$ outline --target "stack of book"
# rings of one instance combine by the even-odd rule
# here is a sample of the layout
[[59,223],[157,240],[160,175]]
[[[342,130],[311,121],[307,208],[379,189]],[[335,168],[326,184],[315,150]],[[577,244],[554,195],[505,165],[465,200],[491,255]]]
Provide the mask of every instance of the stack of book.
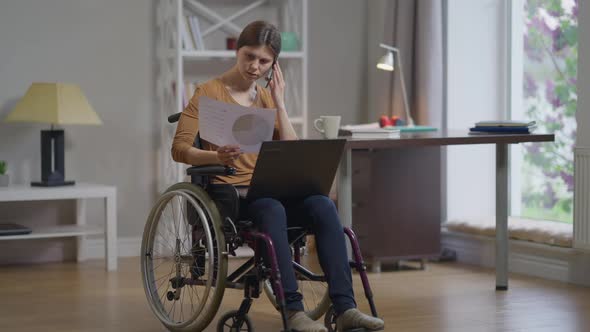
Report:
[[475,123],[475,127],[470,128],[470,134],[529,134],[533,132],[536,127],[535,121],[526,122],[518,121],[483,121]]
[[350,136],[354,139],[387,139],[400,138],[400,130],[393,127],[383,128],[376,128],[371,125],[349,125],[347,126],[342,126],[339,132],[339,136]]

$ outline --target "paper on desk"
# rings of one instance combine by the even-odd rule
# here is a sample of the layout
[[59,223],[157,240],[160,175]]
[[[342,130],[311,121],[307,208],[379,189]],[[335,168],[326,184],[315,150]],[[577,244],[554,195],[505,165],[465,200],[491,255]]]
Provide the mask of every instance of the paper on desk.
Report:
[[239,145],[242,152],[259,152],[262,142],[272,140],[276,114],[276,109],[269,109],[249,107],[221,102],[201,95],[199,98],[199,125],[200,137],[209,142],[218,146],[231,145]]

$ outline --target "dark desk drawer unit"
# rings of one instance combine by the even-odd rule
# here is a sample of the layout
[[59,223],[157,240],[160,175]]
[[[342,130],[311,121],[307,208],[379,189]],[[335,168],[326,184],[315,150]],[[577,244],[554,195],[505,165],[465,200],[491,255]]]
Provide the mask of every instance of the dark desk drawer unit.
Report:
[[440,251],[441,197],[441,147],[421,147],[419,148],[400,148],[392,150],[352,150],[352,227],[358,237],[363,256],[375,272],[380,271],[382,262],[393,262],[405,259],[424,259],[438,256]]

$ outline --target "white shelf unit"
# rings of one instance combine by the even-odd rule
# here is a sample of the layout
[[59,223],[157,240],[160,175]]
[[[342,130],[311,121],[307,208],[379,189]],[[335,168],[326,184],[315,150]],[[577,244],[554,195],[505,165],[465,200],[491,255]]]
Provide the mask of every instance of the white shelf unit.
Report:
[[[235,50],[225,50],[225,37],[237,37],[242,28],[249,22],[261,19],[266,20],[276,25],[280,31],[295,32],[298,38],[298,50],[281,52],[279,59],[286,81],[286,105],[291,121],[300,137],[305,138],[308,133],[308,0],[158,0],[156,16],[157,34],[156,54],[158,63],[156,93],[158,105],[158,119],[161,123],[160,130],[158,186],[161,192],[173,184],[184,180],[184,166],[173,161],[170,156],[170,149],[176,126],[167,123],[165,119],[170,115],[182,111],[184,88],[178,89],[180,81],[183,88],[185,82],[203,82],[220,74],[231,67],[235,58]],[[184,49],[182,41],[183,20],[179,19],[183,16],[197,16],[199,21],[199,29],[202,33],[205,49]]]
[[[27,185],[12,185],[5,187],[0,187],[0,203],[34,201],[76,200],[76,224],[47,226],[26,225],[32,229],[31,234],[0,236],[0,241],[9,240],[21,240],[51,238],[77,237],[77,259],[80,263],[86,259],[83,251],[86,246],[86,236],[103,234],[105,243],[105,266],[108,271],[117,271],[117,206],[116,202],[117,192],[116,187],[95,184],[77,183],[71,186],[51,187],[34,187]],[[103,199],[105,204],[105,221],[103,227],[92,226],[86,224],[86,203],[87,199]],[[20,221],[14,220],[15,224]]]

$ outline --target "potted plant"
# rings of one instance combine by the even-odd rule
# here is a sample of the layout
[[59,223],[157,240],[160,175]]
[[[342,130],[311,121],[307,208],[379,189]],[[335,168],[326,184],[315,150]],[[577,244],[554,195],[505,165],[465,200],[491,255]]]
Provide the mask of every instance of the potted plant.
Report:
[[0,160],[0,187],[3,186],[8,186],[9,184],[9,176],[10,175],[6,174],[6,162],[1,160]]

